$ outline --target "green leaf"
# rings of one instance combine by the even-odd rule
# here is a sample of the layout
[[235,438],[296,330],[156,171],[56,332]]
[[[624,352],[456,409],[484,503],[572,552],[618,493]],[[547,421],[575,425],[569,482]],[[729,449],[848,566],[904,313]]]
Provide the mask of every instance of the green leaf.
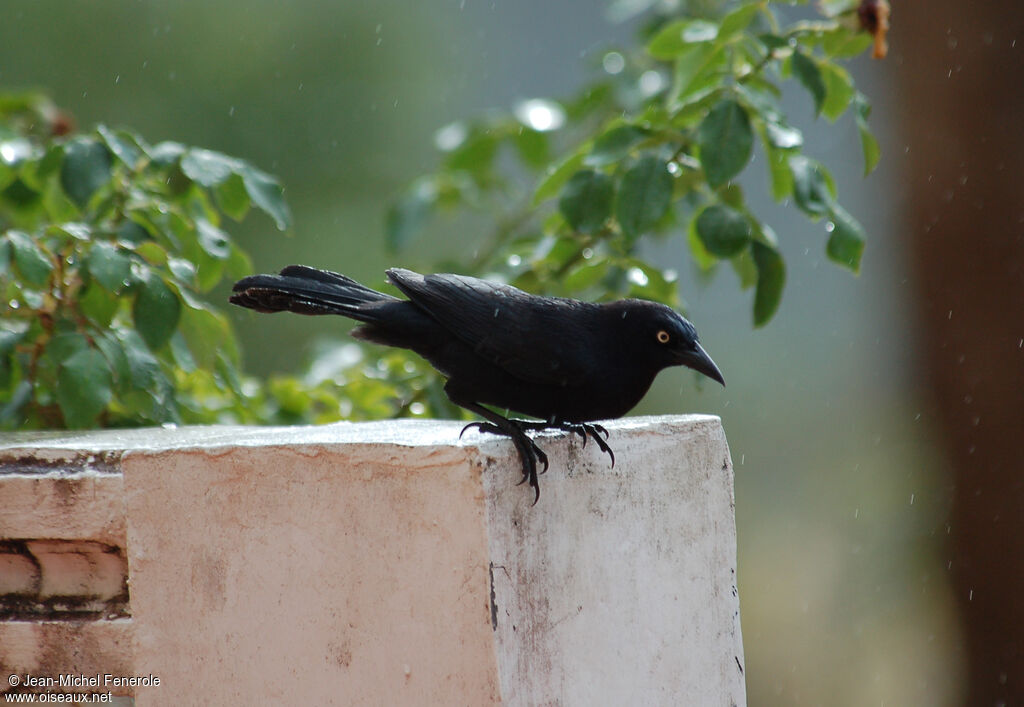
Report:
[[594,233],[602,227],[611,214],[614,191],[614,184],[611,176],[592,170],[586,169],[576,172],[566,184],[559,201],[559,210],[573,229],[582,233]]
[[97,241],[91,246],[86,261],[86,268],[95,280],[107,290],[113,293],[118,293],[127,285],[131,274],[131,259],[127,253],[112,243],[105,241]]
[[134,250],[140,256],[149,264],[159,266],[167,264],[168,257],[167,252],[162,246],[152,241],[147,241],[137,245]]
[[696,226],[696,219],[692,219],[687,232],[687,243],[695,263],[702,272],[710,271],[717,264],[718,259],[707,250],[697,233]]
[[243,165],[238,172],[242,177],[247,193],[255,205],[273,218],[278,229],[285,230],[291,226],[291,214],[283,195],[283,188],[273,177],[248,165]]
[[[51,225],[47,230],[47,235],[64,236],[73,240],[88,241],[93,237],[92,229],[89,224],[80,222],[68,222]],[[67,240],[65,237],[60,240]]]
[[129,379],[132,385],[141,389],[151,389],[160,377],[160,366],[158,361],[146,347],[142,339],[136,332],[129,330],[119,330],[117,334],[123,346],[123,350],[128,363]]
[[192,286],[196,285],[197,275],[197,265],[188,259],[182,258],[168,257],[168,267],[177,283]]
[[736,255],[729,259],[729,263],[739,279],[740,287],[744,291],[756,285],[758,278],[758,272],[751,253],[751,249],[747,248]]
[[91,426],[97,417],[105,408],[112,398],[112,382],[110,368],[104,356],[97,349],[89,348],[77,352],[63,362],[58,371],[56,397],[67,426],[71,428],[82,428]]
[[117,233],[117,240],[134,245],[138,245],[151,239],[149,231],[143,225],[129,219],[122,222],[118,228]]
[[717,187],[734,177],[743,169],[751,157],[753,142],[753,133],[747,113],[739,103],[731,99],[726,99],[721,101],[711,110],[698,127],[697,137],[700,148],[700,157],[710,186]]
[[575,293],[583,291],[598,284],[607,274],[609,269],[609,261],[605,258],[594,257],[590,261],[586,261],[572,269],[564,279],[563,284],[566,290],[571,293]]
[[50,342],[47,348],[47,357],[53,362],[59,365],[74,355],[78,353],[89,349],[89,343],[85,336],[80,333],[74,331],[58,333]]
[[791,61],[793,73],[800,82],[810,93],[814,101],[816,115],[821,112],[826,94],[826,86],[816,61],[799,50],[794,50]]
[[673,180],[663,159],[648,154],[641,159],[623,175],[615,203],[615,215],[622,228],[623,233],[630,237],[634,237],[647,230],[662,218],[671,204],[673,187]]
[[68,143],[65,148],[60,180],[64,191],[80,208],[84,207],[94,193],[109,182],[111,175],[111,154],[106,146],[91,138],[80,137]]
[[773,51],[777,49],[786,48],[787,50],[790,46],[790,41],[788,37],[769,33],[757,34],[757,38],[765,47],[767,51]]
[[719,26],[712,22],[700,19],[690,19],[671,22],[655,35],[647,45],[648,52],[656,59],[670,60],[694,43],[707,42],[715,40],[719,32]]
[[40,286],[46,283],[53,269],[53,261],[42,245],[38,243],[28,234],[22,231],[12,230],[6,233],[6,238],[12,246],[14,264],[24,280],[30,284]]
[[539,168],[546,166],[550,159],[548,139],[546,133],[521,125],[514,139],[516,148],[523,162],[530,167]]
[[719,258],[728,258],[736,255],[745,249],[751,238],[751,227],[746,215],[726,206],[716,204],[706,207],[696,218],[696,232],[708,252]]
[[10,267],[11,259],[11,247],[8,239],[0,237],[0,276],[6,275]]
[[786,279],[786,270],[784,261],[778,251],[755,241],[751,245],[752,256],[758,272],[758,278],[753,307],[753,319],[755,327],[761,327],[769,321],[778,309]]
[[103,125],[98,125],[97,131],[110,151],[122,162],[130,167],[135,167],[144,155],[133,139],[122,131],[114,131]]
[[831,122],[837,120],[845,111],[850,104],[856,92],[853,84],[853,80],[849,73],[842,67],[827,61],[823,61],[820,66],[822,75],[826,89],[826,95],[822,108],[822,112]]
[[425,222],[433,213],[436,207],[438,198],[438,188],[432,179],[424,177],[413,183],[388,210],[385,223],[386,245],[390,251],[397,252],[403,248],[420,232]]
[[865,234],[862,226],[847,212],[837,204],[833,204],[830,215],[831,234],[827,242],[826,251],[830,260],[849,269],[855,273],[859,273],[861,259],[865,244]]
[[675,307],[680,304],[675,273],[662,270],[642,260],[635,258],[628,258],[623,265],[626,269],[626,280],[629,285],[627,296],[663,302]]
[[253,265],[249,255],[236,245],[232,244],[231,253],[226,263],[226,270],[228,275],[237,279],[253,273]]
[[477,128],[454,150],[448,156],[445,163],[450,170],[457,171],[465,171],[479,175],[486,173],[491,169],[499,144],[498,138],[490,128]]
[[617,162],[629,154],[636,145],[650,137],[650,131],[641,127],[627,124],[614,127],[599,136],[595,141],[593,147],[584,160],[584,165],[597,167],[603,166]]
[[822,48],[828,56],[835,58],[847,58],[859,55],[865,50],[872,45],[873,38],[870,33],[859,31],[853,31],[845,27],[840,26],[835,29],[822,33]]
[[797,206],[808,215],[817,217],[827,213],[832,198],[819,164],[815,161],[801,155],[792,155],[788,161],[793,180],[793,195]]
[[182,172],[189,178],[205,187],[214,187],[224,182],[236,172],[243,169],[244,165],[241,161],[213,151],[191,147],[181,158],[180,165]]
[[27,380],[21,380],[11,395],[10,400],[0,408],[0,423],[14,418],[29,400],[31,400],[34,387],[31,381]]
[[133,308],[133,320],[137,331],[151,350],[155,351],[163,347],[175,332],[181,316],[181,302],[175,293],[156,272],[146,269],[143,274]]
[[237,174],[233,174],[213,188],[218,207],[235,221],[242,221],[248,213],[251,203],[242,177]]
[[150,152],[151,159],[155,165],[162,167],[167,167],[176,163],[187,150],[185,146],[176,142],[166,141],[158,144],[153,147]]
[[783,150],[800,148],[803,144],[803,137],[800,130],[780,122],[768,121],[765,124],[765,133],[767,140],[772,147]]
[[535,191],[532,201],[532,206],[537,206],[542,202],[557,195],[568,180],[583,164],[586,152],[582,149],[563,160],[560,164],[553,168],[549,168],[547,175],[540,181]]
[[867,122],[871,109],[870,104],[865,96],[858,92],[854,98],[855,112],[855,118],[861,141],[865,164],[865,176],[875,169],[881,157],[879,144],[869,128]]
[[682,50],[676,57],[673,69],[672,86],[668,95],[668,102],[671,107],[677,108],[682,100],[705,86],[704,78],[710,68],[717,66],[725,55],[725,47],[709,43],[692,44]]
[[78,304],[82,312],[91,321],[99,327],[105,327],[109,326],[120,306],[120,301],[118,297],[102,287],[94,281],[78,294]]
[[237,361],[238,353],[230,328],[225,317],[206,308],[187,307],[184,311],[181,324],[181,331],[195,361],[204,368],[214,367],[218,354],[224,353],[233,361]]
[[741,5],[723,17],[717,35],[717,40],[722,41],[728,39],[746,29],[759,9],[759,3],[749,3]]
[[204,218],[197,218],[196,223],[198,241],[202,249],[208,254],[214,258],[219,259],[226,259],[230,254],[231,243],[228,234],[215,226]]

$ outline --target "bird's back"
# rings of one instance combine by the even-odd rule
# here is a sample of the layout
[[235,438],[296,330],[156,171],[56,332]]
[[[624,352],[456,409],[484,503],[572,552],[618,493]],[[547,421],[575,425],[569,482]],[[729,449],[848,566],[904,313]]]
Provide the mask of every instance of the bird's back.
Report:
[[392,269],[387,272],[390,279],[409,299],[485,360],[525,382],[562,387],[580,385],[594,374],[590,360],[599,335],[600,306],[594,304],[560,298],[534,296],[508,285],[453,274],[421,275],[408,270]]

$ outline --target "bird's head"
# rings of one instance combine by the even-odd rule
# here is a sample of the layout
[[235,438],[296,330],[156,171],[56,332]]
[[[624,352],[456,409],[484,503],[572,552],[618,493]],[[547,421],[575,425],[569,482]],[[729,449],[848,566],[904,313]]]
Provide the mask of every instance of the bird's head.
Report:
[[628,331],[628,344],[631,349],[661,368],[677,365],[684,365],[724,385],[724,378],[720,370],[700,344],[694,326],[685,318],[669,307],[662,304],[641,300],[624,300],[609,305],[621,318]]

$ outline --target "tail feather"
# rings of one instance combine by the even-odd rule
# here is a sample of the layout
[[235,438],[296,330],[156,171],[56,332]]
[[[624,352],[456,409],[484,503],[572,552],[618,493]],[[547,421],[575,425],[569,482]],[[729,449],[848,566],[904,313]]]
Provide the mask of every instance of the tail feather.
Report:
[[237,305],[263,312],[287,311],[310,315],[336,314],[367,322],[375,321],[374,306],[397,299],[367,287],[350,278],[340,274],[299,265],[292,265],[285,268],[277,275],[266,274],[250,276],[238,281],[234,286],[230,302]]

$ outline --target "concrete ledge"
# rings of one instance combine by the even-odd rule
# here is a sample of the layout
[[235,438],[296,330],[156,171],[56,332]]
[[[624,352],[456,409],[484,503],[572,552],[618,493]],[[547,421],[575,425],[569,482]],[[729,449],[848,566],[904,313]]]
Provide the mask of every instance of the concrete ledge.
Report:
[[[84,591],[99,599],[115,592],[116,557],[128,558],[131,620],[95,621],[79,632],[121,631],[91,646],[96,671],[159,676],[160,686],[134,688],[136,704],[243,703],[382,704],[745,704],[737,595],[731,461],[719,419],[710,416],[622,419],[608,424],[617,461],[614,470],[593,443],[582,448],[579,438],[555,433],[537,439],[552,461],[535,508],[509,441],[472,432],[458,443],[459,424],[412,420],[302,428],[193,428],[15,436],[0,442],[0,541],[50,557],[34,564],[16,551],[0,555],[15,572],[0,587],[10,598],[32,593]],[[73,672],[69,656],[47,654],[40,643],[55,630],[46,622],[0,621],[0,667],[39,674]],[[49,584],[42,579],[70,542],[93,562],[63,564]],[[68,479],[97,488],[95,496],[59,489]]]

